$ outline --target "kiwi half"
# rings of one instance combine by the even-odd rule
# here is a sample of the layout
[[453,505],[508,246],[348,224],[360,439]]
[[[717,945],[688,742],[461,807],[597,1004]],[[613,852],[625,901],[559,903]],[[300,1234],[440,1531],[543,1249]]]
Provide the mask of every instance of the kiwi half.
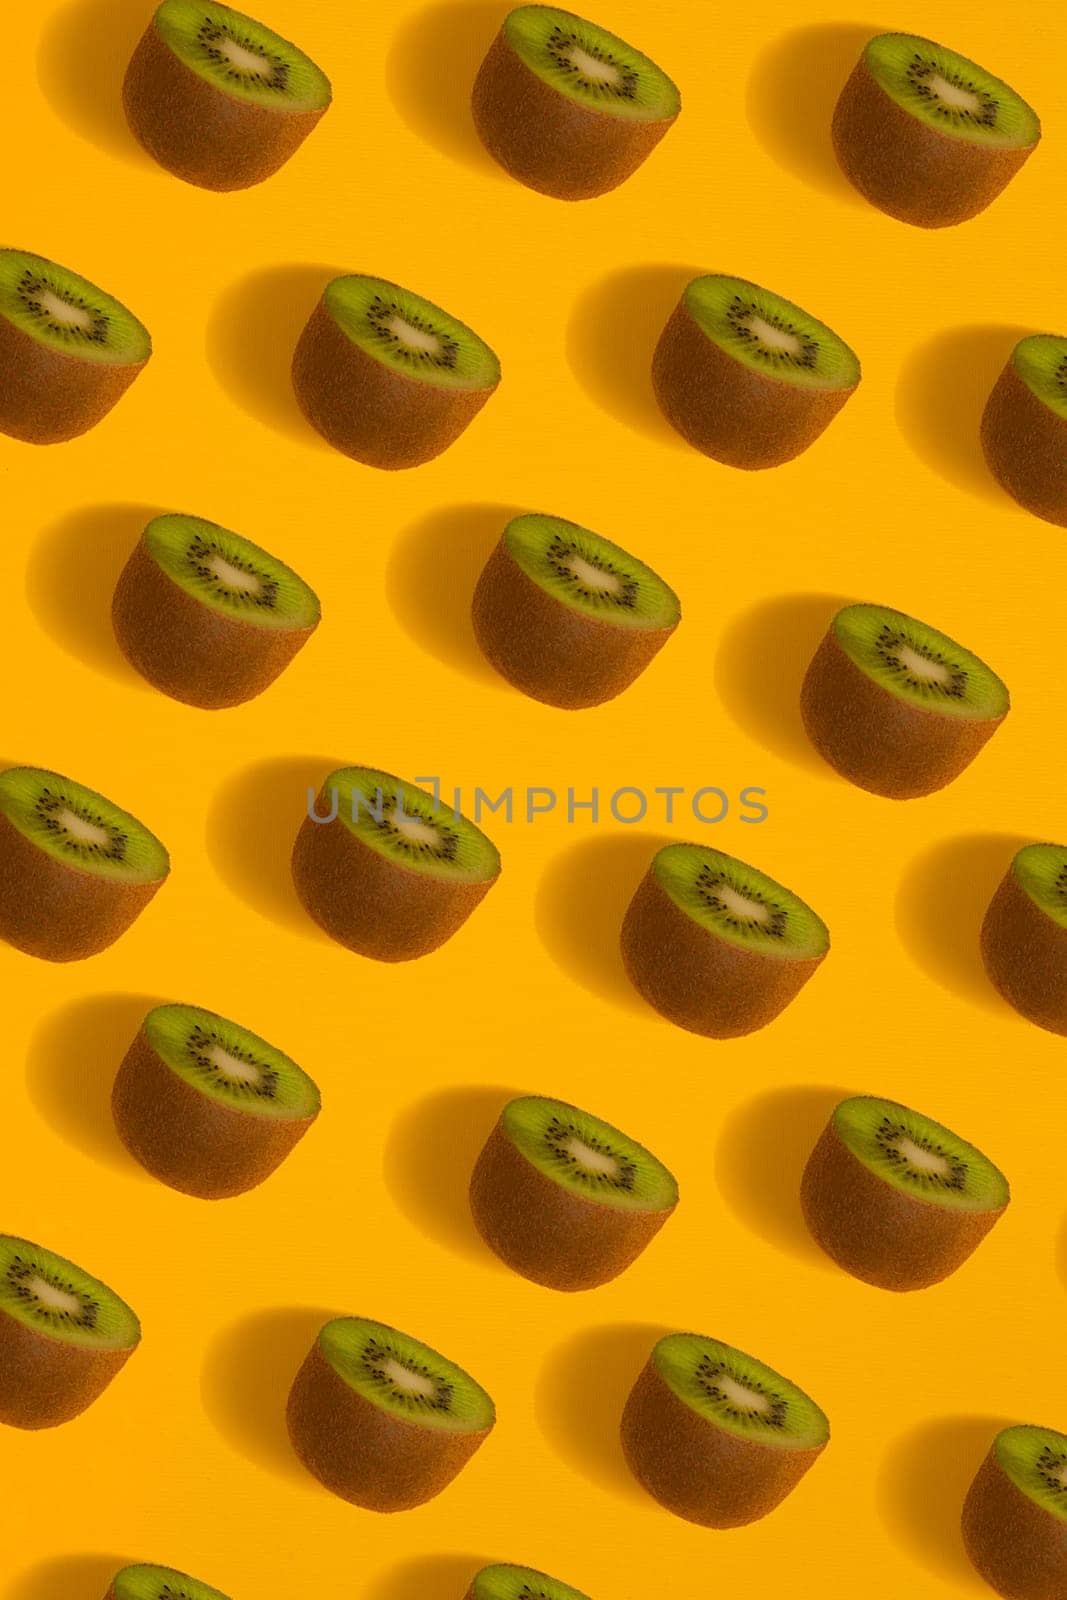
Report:
[[621,936],[622,956],[631,981],[655,1009],[677,1025],[708,1037],[725,1038],[747,1034],[768,1024],[794,999],[829,951],[829,933],[824,923],[799,897],[754,868],[726,854],[696,844],[671,844],[658,851],[627,909]]
[[472,330],[434,304],[386,280],[350,274],[331,281],[297,344],[292,371],[295,394],[308,420],[336,450],[367,465],[390,470],[415,467],[438,456],[461,435],[498,386],[501,369],[496,355]]
[[807,1226],[821,1247],[850,1274],[878,1287],[899,1291],[920,1289],[943,1280],[964,1263],[1007,1208],[1011,1195],[1006,1177],[978,1150],[933,1120],[892,1101],[858,1095],[837,1105],[807,1164],[802,1180],[801,1199]]
[[110,412],[147,363],[153,351],[149,332],[122,304],[70,270],[35,254],[0,248],[0,431],[22,441],[42,445],[68,441],[87,432]]
[[1010,87],[961,55],[922,37],[895,33],[877,36],[868,42],[837,103],[832,126],[834,150],[845,175],[870,202],[895,218],[921,227],[936,228],[962,223],[984,210],[1001,192],[1037,146],[1042,128],[1035,112]]
[[726,1528],[748,1524],[769,1514],[795,1487],[829,1441],[829,1423],[823,1412],[802,1390],[759,1361],[719,1341],[688,1332],[667,1335],[656,1344],[627,1401],[621,1424],[622,1446],[632,1473],[650,1494],[673,1514],[705,1527]]
[[140,1322],[130,1307],[104,1284],[64,1258],[26,1240],[0,1234],[0,1422],[25,1429],[39,1429],[63,1424],[82,1413],[101,1395],[140,1342]]
[[216,1589],[177,1570],[162,1566],[138,1564],[125,1567],[115,1576],[104,1600],[229,1600],[226,1596]]
[[312,1125],[320,1110],[320,1094],[314,1082],[287,1056],[250,1031],[211,1012],[192,1006],[168,1003],[149,1012],[116,1077],[111,1101],[115,1125],[127,1149],[149,1172],[174,1189],[205,1199],[231,1197],[258,1186],[279,1166]]
[[493,1564],[482,1569],[473,1580],[464,1600],[589,1600],[583,1593],[556,1579],[536,1570],[509,1564]]
[[968,1492],[962,1514],[962,1535],[969,1559],[988,1584],[1007,1600],[1061,1600],[1067,1592],[1067,1434],[1039,1426],[1015,1425],[998,1433]]
[[510,174],[529,187],[558,199],[577,200],[598,196],[619,186],[642,164],[679,115],[682,103],[676,85],[654,62],[608,31],[567,11],[541,5],[526,5],[509,12],[479,71],[471,98],[476,129],[489,152]]
[[280,675],[316,630],[321,614],[317,596],[296,573],[248,539],[200,518],[167,514],[151,520],[118,580],[112,607],[113,630],[124,655],[147,680],[177,700],[206,709],[230,707],[257,697]]
[[527,513],[511,520],[481,575],[474,595],[472,613],[475,633],[483,653],[506,679],[534,699],[565,709],[589,708],[616,697],[642,673],[670,636],[682,617],[678,597],[654,571],[608,540],[562,518]]
[[135,51],[124,78],[123,101],[130,128],[143,147],[159,164],[186,182],[214,191],[236,191],[259,183],[282,167],[310,134],[331,104],[331,82],[299,48],[258,22],[214,0],[162,0]]
[[894,800],[925,796],[948,785],[967,768],[1004,720],[1011,706],[1008,688],[985,663],[942,633],[900,612],[876,605],[856,604],[838,611],[809,668],[802,687],[801,708],[806,730],[817,750],[839,773],[863,789]]
[[306,910],[331,938],[357,953],[384,961],[408,960],[426,955],[450,939],[492,887],[500,873],[500,857],[493,843],[473,824],[414,785],[378,770],[355,767],[337,770],[326,779],[315,807],[319,822],[306,816],[295,843],[292,859],[293,883]]
[[678,1190],[674,1177],[650,1152],[607,1123],[564,1102],[531,1095],[509,1102],[473,1168],[469,1200],[476,1225],[489,1246],[512,1268],[533,1281],[558,1290],[584,1290],[610,1281],[631,1265],[651,1241],[677,1206]]
[[1023,847],[1014,858],[986,913],[981,934],[981,950],[987,973],[1004,998],[1025,1018],[1052,1033],[1067,1036],[1067,846],[1037,843]]
[[437,1496],[456,1476],[488,1436],[495,1422],[495,1408],[489,1395],[467,1373],[429,1347],[387,1325],[351,1316],[327,1321],[296,1378],[288,1402],[288,1427],[294,1449],[308,1470],[336,1496],[372,1511],[391,1512],[413,1508]]
[[827,326],[776,294],[742,279],[707,274],[689,283],[658,341],[651,371],[657,400],[668,421],[694,448],[724,464],[749,471],[777,466],[798,456],[819,437],[859,384],[862,369],[853,351]]
[[1057,526],[1067,526],[1067,338],[1049,335],[1031,335],[1018,342],[986,403],[981,426],[981,438],[986,461],[1003,488],[1027,511]]
[[43,769],[16,767],[0,772],[0,936],[25,953],[53,961],[84,959],[109,947],[131,926],[169,875],[169,858],[165,847],[141,822],[98,794],[69,779]]

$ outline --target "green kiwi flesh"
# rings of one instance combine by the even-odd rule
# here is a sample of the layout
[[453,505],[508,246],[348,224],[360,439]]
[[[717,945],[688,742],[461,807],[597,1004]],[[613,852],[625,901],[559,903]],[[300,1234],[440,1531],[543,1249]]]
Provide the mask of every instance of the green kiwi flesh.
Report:
[[0,249],[0,430],[27,442],[45,444],[66,441],[87,431],[108,413],[151,357],[152,347],[148,331],[124,305],[69,269],[37,255],[13,249]]
[[821,1247],[850,1274],[879,1287],[897,1291],[916,1290],[944,1280],[970,1256],[1010,1203],[1010,1189],[1005,1176],[980,1150],[930,1118],[892,1101],[859,1095],[839,1103],[805,1167],[800,1197],[808,1227]]
[[476,636],[484,653],[501,674],[522,691],[545,703],[572,709],[604,703],[630,685],[665,643],[682,617],[677,595],[652,569],[604,537],[564,519],[542,514],[525,514],[511,520],[479,581],[471,608]]
[[1067,1591],[1067,1434],[1043,1427],[1017,1424],[998,1433],[967,1495],[962,1514],[963,1543],[974,1566],[990,1586],[1007,1600],[1059,1600]]
[[509,44],[533,72],[558,93],[606,115],[635,120],[658,120],[677,115],[682,105],[676,84],[649,58],[598,25],[562,9],[538,5],[519,6],[507,15],[503,27]]
[[434,1497],[453,1479],[488,1435],[495,1423],[495,1408],[489,1395],[469,1374],[425,1344],[383,1323],[343,1316],[325,1323],[294,1384],[288,1406],[289,1437],[305,1465],[333,1494],[378,1512],[407,1509]]
[[70,780],[39,768],[9,768],[0,774],[0,814],[40,851],[83,873],[124,883],[145,884],[158,882],[168,871],[169,859],[163,844],[133,817],[102,796]]
[[466,1600],[589,1600],[583,1593],[560,1581],[534,1569],[508,1564],[494,1564],[484,1568],[475,1575]]
[[24,1239],[0,1234],[0,1422],[27,1429],[55,1426],[77,1416],[100,1395],[140,1342],[140,1324],[133,1310],[103,1283],[68,1260]]
[[472,1173],[470,1199],[475,1222],[489,1246],[518,1272],[548,1287],[566,1290],[587,1289],[611,1280],[632,1263],[660,1229],[678,1203],[678,1187],[673,1175],[653,1154],[609,1124],[563,1101],[528,1095],[507,1104]]
[[1051,335],[1031,335],[1018,342],[991,394],[982,417],[981,438],[987,463],[1002,487],[1025,509],[1054,525],[1067,526],[1067,339]]
[[824,1413],[805,1392],[763,1363],[719,1341],[692,1333],[668,1334],[657,1343],[627,1402],[622,1424],[622,1442],[630,1468],[649,1493],[674,1514],[706,1527],[742,1526],[767,1514],[792,1490],[829,1441],[829,1423]]
[[317,596],[292,569],[246,538],[199,517],[169,514],[155,518],[148,524],[117,585],[112,610],[116,638],[128,660],[148,681],[177,699],[209,710],[239,704],[259,695],[282,672],[315,631],[321,614]]
[[1067,1036],[1067,846],[1040,843],[1024,846],[1014,858],[987,911],[982,930],[981,947],[986,970],[1001,994],[1022,1016],[1053,1033]]
[[328,78],[314,62],[297,47],[257,21],[213,0],[163,0],[155,15],[155,27],[172,52],[194,72],[231,97],[270,109],[291,112],[322,110],[330,104],[331,88]]
[[862,788],[889,798],[902,799],[926,795],[952,782],[970,764],[1010,711],[1010,698],[1006,685],[982,660],[939,631],[897,610],[860,603],[839,610],[806,675],[800,701],[806,729],[815,747],[838,772]]
[[153,1565],[138,1564],[125,1567],[115,1575],[106,1600],[229,1600],[221,1591],[174,1569]]

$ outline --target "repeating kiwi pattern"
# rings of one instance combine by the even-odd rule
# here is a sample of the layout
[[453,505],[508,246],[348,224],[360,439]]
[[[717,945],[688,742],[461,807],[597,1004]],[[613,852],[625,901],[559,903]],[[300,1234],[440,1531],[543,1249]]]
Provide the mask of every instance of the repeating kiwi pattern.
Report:
[[[487,1245],[514,1271],[555,1293],[595,1289],[629,1268],[669,1221],[681,1197],[670,1166],[598,1113],[534,1093],[507,1104],[468,1177],[471,1214]],[[845,1273],[895,1293],[928,1288],[961,1268],[1010,1205],[1010,1183],[991,1158],[922,1111],[867,1093],[841,1100],[811,1153],[795,1202],[815,1240]],[[317,1085],[295,1060],[245,1027],[187,1002],[151,1008],[116,1071],[111,1110],[123,1144],[155,1179],[197,1200],[229,1200],[265,1182],[312,1129],[322,1106]],[[667,1511],[708,1529],[760,1520],[796,1488],[830,1442],[830,1419],[795,1380],[713,1336],[678,1329],[651,1346],[618,1423],[632,1474]],[[493,1397],[462,1367],[413,1334],[352,1314],[325,1322],[293,1381],[286,1413],[293,1452],[332,1495],[373,1512],[407,1511],[443,1492],[495,1428]],[[587,200],[612,190],[649,158],[683,111],[679,87],[654,60],[600,25],[550,6],[524,5],[506,16],[472,84],[471,117],[487,150],[519,183],[557,200]],[[373,469],[412,469],[451,447],[502,382],[498,354],[454,314],[391,280],[352,273],[329,280],[293,354],[292,385],[307,419],[337,451]],[[688,284],[658,343],[649,377],[666,419],[696,451],[736,469],[772,469],[811,447],[860,385],[861,362],[844,337],[775,290],[712,272]],[[814,748],[850,782],[883,798],[914,799],[948,786],[977,756],[1010,711],[1009,689],[981,657],[908,613],[864,602],[840,610],[795,694]],[[120,649],[154,688],[200,711],[238,705],[266,691],[320,626],[320,600],[296,571],[247,537],[184,511],[149,521],[115,589],[112,620]],[[770,1025],[830,955],[830,931],[805,900],[754,865],[681,841],[656,853],[619,929],[623,957],[634,986],[665,1019],[705,1038],[730,1039]],[[295,44],[218,0],[162,0],[128,66],[121,99],[131,131],[160,166],[187,183],[226,192],[265,182],[311,138],[333,100],[328,75]],[[532,510],[508,523],[471,599],[475,634],[490,663],[520,692],[564,711],[596,706],[627,690],[681,624],[681,601],[656,572],[604,535]],[[497,846],[469,820],[403,777],[355,766],[331,773],[293,844],[292,877],[307,913],[341,946],[381,963],[419,959],[459,933],[502,871]],[[904,222],[929,229],[961,224],[991,204],[1039,145],[1039,116],[1015,90],[957,52],[915,35],[871,38],[839,97],[831,134],[842,171],[869,202]],[[0,936],[31,958],[84,961],[119,939],[167,881],[170,856],[146,824],[69,776],[14,766],[0,773]],[[124,304],[68,267],[17,249],[0,249],[0,430],[31,445],[56,445],[90,431],[118,403],[153,355],[150,333]],[[63,1425],[99,1400],[141,1343],[139,1318],[114,1289],[48,1246],[0,1234],[0,1423],[30,1431]],[[1067,1595],[1067,1434],[1021,1424],[999,1431],[961,1509],[964,1544],[977,1570],[999,1594],[1037,1600]],[[1011,859],[979,933],[990,981],[1034,1025],[1067,1037],[1067,846],[1033,841]],[[1035,333],[1012,351],[983,416],[981,442],[998,481],[1033,514],[1067,527],[1067,339]],[[206,1582],[164,1565],[117,1569],[104,1600],[227,1600]],[[539,1569],[497,1563],[472,1574],[465,1600],[587,1600]]]

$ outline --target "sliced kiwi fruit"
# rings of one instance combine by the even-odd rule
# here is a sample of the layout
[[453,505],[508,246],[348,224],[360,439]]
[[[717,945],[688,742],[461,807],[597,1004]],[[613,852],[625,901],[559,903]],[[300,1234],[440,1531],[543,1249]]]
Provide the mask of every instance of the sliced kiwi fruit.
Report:
[[1042,334],[1025,337],[1016,345],[988,399],[981,423],[981,438],[986,461],[1000,484],[1024,509],[1054,525],[1067,527],[1067,338]]
[[348,274],[329,283],[298,343],[293,362],[293,382],[298,401],[309,421],[335,449],[365,464],[388,470],[414,467],[436,457],[457,440],[496,389],[501,369],[494,351],[467,326],[426,299],[384,279]]
[[293,570],[243,536],[198,517],[170,514],[152,519],[120,576],[113,599],[112,618],[116,638],[127,659],[151,683],[176,699],[208,710],[242,704],[263,692],[284,670],[315,631],[321,615],[318,597]]
[[544,1286],[562,1290],[585,1290],[613,1280],[639,1256],[672,1213],[678,1201],[677,1181],[656,1156],[609,1124],[560,1100],[528,1095],[509,1102],[475,1164],[470,1187],[470,1203],[476,1225],[489,1246],[513,1269]]
[[967,768],[1007,716],[1011,704],[1007,686],[982,660],[928,625],[891,608],[858,603],[838,611],[807,672],[802,689],[801,708],[807,733],[822,756],[847,779],[870,792],[896,800],[925,796],[948,785]]
[[314,1122],[320,1108],[320,1093],[311,1078],[289,1057],[252,1032],[205,1009],[181,1004],[166,1004],[150,1011],[121,1065],[113,1088],[112,1109],[116,1127],[127,1149],[152,1174],[175,1189],[201,1198],[214,1199],[235,1196],[259,1185],[281,1164]]
[[987,910],[982,929],[981,948],[986,971],[1004,998],[1025,1018],[1052,1033],[1067,1036],[1067,845],[1036,843],[1022,847],[1013,859]]
[[492,1398],[469,1374],[428,1346],[388,1325],[355,1317],[339,1317],[324,1324],[293,1385],[288,1404],[288,1426],[293,1447],[308,1470],[336,1496],[368,1509],[383,1512],[409,1509],[436,1497],[455,1477],[489,1435],[496,1419]]
[[662,334],[653,357],[652,376],[657,399],[669,423],[696,449],[722,463],[745,470],[767,469],[791,460],[809,448],[857,388],[861,375],[860,362],[848,345],[828,327],[782,297],[743,279],[707,274],[690,281]]
[[987,1583],[1006,1600],[1059,1600],[1067,1591],[1067,1434],[1042,1426],[1014,1425],[998,1433],[969,1490],[962,1513],[962,1533],[969,1559]]
[[305,53],[261,23],[213,0],[162,0],[128,65],[122,97],[129,126],[146,151],[164,168],[190,184],[217,191],[232,191],[258,184],[280,169],[303,143],[330,106],[332,95],[329,79]]
[[829,1441],[829,1423],[824,1413],[805,1392],[760,1361],[716,1340],[689,1332],[666,1335],[656,1344],[627,1401],[621,1425],[622,1444],[630,1469],[649,1493],[675,1515],[706,1527],[724,1528],[748,1524],[769,1514],[795,1487]]
[[40,256],[13,249],[0,249],[0,431],[25,442],[43,444],[62,443],[87,432],[109,413],[147,363],[152,353],[150,334],[125,306],[74,272]]
[[800,1197],[808,1229],[826,1252],[853,1276],[887,1290],[919,1290],[941,1281],[961,1267],[1007,1208],[1011,1195],[1006,1177],[981,1151],[929,1117],[889,1100],[861,1095],[843,1100],[834,1110],[805,1168]]
[[678,843],[659,849],[626,912],[621,937],[622,956],[631,981],[655,1009],[677,1025],[707,1037],[725,1038],[747,1034],[768,1024],[793,1000],[830,950],[827,926],[803,900],[760,871],[728,855],[701,845]]
[[476,1573],[465,1600],[589,1600],[583,1593],[560,1581],[534,1569],[510,1564],[493,1564]]
[[295,886],[305,909],[332,938],[357,953],[384,961],[412,960],[431,952],[452,937],[494,884],[500,872],[500,858],[495,846],[475,825],[416,786],[379,770],[354,767],[339,769],[326,779],[312,815],[305,818],[294,845],[292,869]]
[[472,94],[472,111],[477,132],[491,155],[516,179],[533,189],[565,201],[592,198],[616,188],[635,172],[673,124],[682,109],[678,87],[652,60],[598,25],[558,8],[527,4],[508,13],[477,75]]
[[666,642],[682,617],[678,597],[653,570],[604,537],[559,517],[525,513],[509,522],[477,583],[472,608],[475,635],[485,656],[509,682],[533,698],[569,710],[598,705],[617,696],[636,679]]
[[0,936],[28,954],[55,961],[82,959],[106,949],[130,927],[169,874],[169,858],[165,847],[141,822],[97,793],[69,779],[44,769],[16,767],[0,772]]
[[156,1565],[138,1564],[125,1567],[115,1575],[105,1600],[229,1600],[226,1596],[216,1589],[175,1569]]
[[1030,106],[1004,82],[955,52],[920,36],[892,33],[871,38],[837,101],[833,120],[833,143],[839,164],[853,185],[873,204],[895,218],[921,227],[936,228],[958,224],[982,212],[1001,192],[1037,146],[1041,133],[1040,121]]
[[107,1286],[68,1260],[22,1238],[0,1234],[0,1422],[28,1430],[60,1425],[79,1415],[99,1397],[126,1362],[140,1341],[140,1324],[133,1310]]

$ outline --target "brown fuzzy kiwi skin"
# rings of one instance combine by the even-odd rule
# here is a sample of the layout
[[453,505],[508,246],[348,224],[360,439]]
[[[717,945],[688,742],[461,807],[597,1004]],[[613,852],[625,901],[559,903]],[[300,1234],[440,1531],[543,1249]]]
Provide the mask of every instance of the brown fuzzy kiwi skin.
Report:
[[317,1341],[296,1376],[288,1401],[287,1420],[291,1444],[304,1465],[330,1492],[349,1502],[377,1512],[395,1512],[413,1508],[435,1498],[451,1483],[491,1432],[491,1427],[472,1432],[455,1432],[419,1426],[378,1407],[347,1385],[328,1363]]
[[27,839],[5,816],[0,815],[0,937],[25,953],[54,963],[85,959],[107,949],[126,932],[158,891],[166,877],[147,883],[130,883],[99,877],[59,861]]
[[163,41],[153,18],[132,56],[123,84],[123,105],[130,129],[147,152],[170,173],[197,187],[223,192],[244,189],[264,181],[286,164],[330,107],[301,111],[275,110],[232,97],[196,73]]
[[201,1092],[167,1067],[142,1028],[123,1060],[113,1086],[111,1105],[115,1126],[126,1149],[152,1175],[170,1187],[197,1198],[212,1200],[233,1197],[259,1186],[281,1165],[315,1121],[317,1112],[305,1117],[279,1118],[243,1113]]
[[295,393],[305,417],[333,448],[363,464],[386,470],[410,469],[436,458],[458,439],[497,388],[499,380],[481,389],[451,389],[420,381],[379,362],[347,337],[323,303],[319,303],[300,337],[294,356],[292,374]]
[[149,357],[139,362],[102,362],[85,360],[53,348],[0,315],[0,431],[25,443],[45,445],[67,442],[93,429],[114,407],[146,365]]
[[981,421],[981,440],[987,464],[1005,491],[1028,512],[1054,525],[1067,527],[1067,421],[1042,402],[1015,371],[1014,358],[1009,359],[990,395]]
[[677,119],[678,113],[658,119],[644,120],[617,117],[583,105],[545,83],[515,52],[501,28],[479,70],[472,92],[472,114],[479,137],[493,158],[519,182],[552,198],[573,201],[597,197],[618,187],[638,169]]
[[622,1449],[632,1473],[653,1498],[673,1514],[701,1526],[720,1529],[746,1525],[764,1517],[787,1497],[826,1446],[790,1450],[737,1436],[700,1417],[673,1392],[650,1358],[637,1380],[625,1405],[621,1426]]
[[673,1212],[675,1204],[656,1210],[630,1210],[599,1204],[552,1181],[526,1158],[507,1134],[501,1120],[492,1132],[473,1169],[469,1195],[472,1214],[485,1243],[508,1265],[528,1279],[561,1292],[592,1289],[616,1278],[638,1258]]
[[[495,883],[495,878],[476,883],[445,880],[418,873],[379,854],[353,834],[339,817],[330,822],[316,822],[304,817],[292,854],[292,874],[297,893],[306,911],[332,939],[356,953],[386,962],[416,959],[435,951],[455,934]],[[332,797],[324,787],[315,806],[319,816],[329,815]]]
[[802,454],[822,434],[859,384],[837,389],[813,389],[768,376],[731,357],[703,333],[682,297],[667,323],[654,351],[652,370],[653,386],[660,409],[677,432],[698,451],[724,464],[744,470],[760,470],[781,465]]
[[1018,881],[1013,867],[1009,867],[987,910],[981,933],[981,952],[986,971],[1001,995],[1025,1018],[1051,1033],[1067,1037],[1067,931],[1037,906]]
[[96,1349],[61,1343],[0,1311],[0,1423],[28,1430],[55,1427],[74,1419],[95,1402],[126,1363],[137,1344],[121,1350]]
[[977,216],[1002,192],[1036,147],[1001,148],[977,144],[947,136],[904,109],[878,84],[862,57],[842,90],[832,121],[832,140],[838,163],[854,187],[875,206],[902,222],[929,229],[956,225]]
[[237,616],[228,616],[190,595],[160,567],[141,540],[118,579],[112,606],[112,623],[117,642],[128,661],[151,684],[176,700],[203,709],[223,709],[245,703],[267,690],[313,635],[318,623],[301,628],[260,627]]
[[584,613],[548,593],[521,569],[502,537],[478,580],[473,599],[472,618],[476,638],[487,659],[511,684],[534,699],[561,709],[582,709],[598,705],[617,697],[644,671],[677,627],[641,628],[615,625]]
[[623,961],[631,981],[648,1002],[669,1021],[696,1034],[721,1039],[744,1036],[769,1024],[789,1005],[823,961],[826,954],[795,959],[770,956],[736,946],[702,928],[672,901],[651,867],[637,889],[624,918],[621,939]]
[[1007,716],[964,719],[928,711],[897,696],[866,674],[839,644],[832,626],[822,641],[806,673],[801,693],[801,712],[807,734],[820,755],[846,779],[867,791],[889,799],[902,800],[926,796],[949,785],[970,765]]
[[1067,1592],[1067,1523],[1031,1500],[1006,1474],[991,1448],[969,1489],[962,1512],[961,1524],[964,1544],[970,1561],[987,1583],[1006,1600],[1061,1600]]
[[851,1275],[880,1288],[901,1292],[925,1288],[944,1280],[967,1260],[1006,1209],[1006,1205],[983,1211],[965,1211],[934,1205],[879,1179],[844,1143],[830,1118],[808,1161],[801,1182],[801,1206],[809,1230],[822,1249]]

